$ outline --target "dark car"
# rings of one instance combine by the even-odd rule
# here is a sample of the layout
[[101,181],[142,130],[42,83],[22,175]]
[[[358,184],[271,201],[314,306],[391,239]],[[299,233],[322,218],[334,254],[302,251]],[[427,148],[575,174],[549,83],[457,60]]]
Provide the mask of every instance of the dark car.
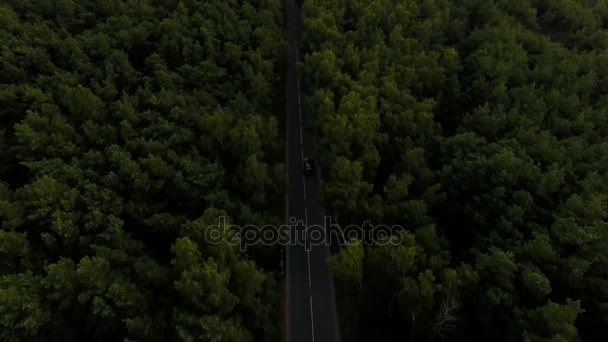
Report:
[[312,175],[314,171],[314,165],[315,167],[314,161],[313,159],[306,157],[308,158],[304,158],[303,163],[304,164],[303,168],[305,175]]
[[279,277],[284,277],[286,273],[286,262],[285,247],[281,247],[280,252],[279,266],[278,273]]

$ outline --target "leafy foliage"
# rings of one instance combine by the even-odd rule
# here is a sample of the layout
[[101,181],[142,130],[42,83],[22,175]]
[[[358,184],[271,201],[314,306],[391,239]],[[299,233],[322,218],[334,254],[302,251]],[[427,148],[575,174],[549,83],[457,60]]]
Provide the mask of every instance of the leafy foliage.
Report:
[[396,246],[345,247],[332,258],[342,317],[361,324],[343,324],[348,340],[407,340],[578,341],[604,341],[608,335],[598,327],[607,325],[608,233],[606,226],[607,135],[606,122],[608,72],[606,2],[574,0],[554,1],[461,1],[431,0],[303,1],[305,55],[303,65],[308,110],[315,115],[327,210],[345,226],[370,220],[378,224],[401,225],[407,240]]
[[279,1],[6,1],[0,4],[0,113],[0,152],[3,162],[0,173],[0,339],[4,341],[235,341],[273,340],[276,336],[277,287],[268,267],[273,248],[257,254],[254,260],[228,243],[213,245],[203,237],[222,215],[228,217],[227,223],[249,222],[252,216],[272,222],[278,221],[276,207],[284,189],[283,160],[278,121],[281,98],[274,95],[282,86],[280,75],[286,47],[282,25],[282,9]]

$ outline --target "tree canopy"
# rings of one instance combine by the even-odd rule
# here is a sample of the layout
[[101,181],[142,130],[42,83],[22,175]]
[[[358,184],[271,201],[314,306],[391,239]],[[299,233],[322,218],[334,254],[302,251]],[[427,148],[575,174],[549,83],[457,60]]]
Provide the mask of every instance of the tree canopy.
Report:
[[[324,187],[324,207],[344,226],[366,222],[404,227],[383,243],[365,244],[355,238],[329,259],[336,285],[342,336],[349,341],[451,341],[470,340],[511,341],[608,341],[608,315],[608,227],[607,222],[608,144],[608,2],[604,0],[474,0],[345,0],[296,1],[302,7],[304,42],[300,67],[306,110],[313,114]],[[0,339],[4,341],[276,341],[279,288],[272,274],[277,250],[259,245],[246,253],[227,241],[215,244],[207,235],[214,228],[227,235],[227,224],[281,224],[285,189],[284,140],[284,74],[287,50],[282,1],[125,0],[61,1],[5,0],[0,5],[0,245]]]
[[597,328],[608,324],[608,227],[606,221],[607,160],[608,22],[607,2],[575,0],[551,1],[419,0],[329,1],[303,1],[305,55],[302,65],[307,108],[315,117],[319,146],[318,158],[324,172],[326,209],[344,226],[367,221],[402,226],[406,238],[395,245],[348,246],[332,258],[345,338],[354,341],[452,340],[531,341],[602,341],[608,339],[605,329]]
[[280,1],[168,1],[146,0],[53,1],[5,0],[0,5],[0,157],[0,339],[4,341],[270,341],[276,337],[278,289],[271,270],[274,251],[268,249],[251,257],[229,243],[212,244],[204,237],[207,230],[218,223],[218,216],[226,216],[230,224],[256,221],[279,222],[284,189],[284,155],[279,126],[282,119],[281,76],[286,45]]

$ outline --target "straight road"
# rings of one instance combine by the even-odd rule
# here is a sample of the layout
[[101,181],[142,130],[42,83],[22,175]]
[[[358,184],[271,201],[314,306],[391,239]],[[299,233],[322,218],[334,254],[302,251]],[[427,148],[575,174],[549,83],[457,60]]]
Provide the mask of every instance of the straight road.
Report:
[[[289,44],[287,79],[287,161],[288,183],[288,217],[303,222],[297,225],[296,232],[302,236],[310,236],[312,225],[323,226],[323,211],[321,205],[321,185],[318,178],[320,175],[316,169],[315,176],[304,176],[302,170],[304,156],[315,156],[315,140],[311,131],[304,127],[313,120],[310,115],[304,112],[300,81],[297,74],[296,63],[300,57],[299,49],[301,45],[302,37],[299,19],[299,10],[294,0],[286,0],[288,34]],[[330,251],[326,245],[307,245],[303,243],[289,246],[287,250],[288,342],[339,342],[339,336],[332,279],[326,261]]]

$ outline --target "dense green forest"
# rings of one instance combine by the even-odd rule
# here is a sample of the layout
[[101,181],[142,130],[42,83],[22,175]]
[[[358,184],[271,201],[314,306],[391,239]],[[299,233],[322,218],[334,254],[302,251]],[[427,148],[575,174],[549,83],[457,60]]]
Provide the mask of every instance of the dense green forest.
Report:
[[[300,71],[308,111],[314,115],[324,182],[324,207],[343,225],[370,222],[403,226],[398,244],[351,244],[338,249],[330,261],[334,273],[343,341],[608,341],[608,29],[608,0],[300,0],[304,38]],[[224,214],[237,224],[281,224],[285,189],[284,110],[286,47],[282,0],[0,0],[0,329],[1,341],[275,341],[278,337],[278,285],[273,275],[278,251],[261,245],[244,253],[232,244],[211,244],[204,234]]]
[[307,110],[315,115],[319,149],[318,161],[323,166],[325,208],[343,226],[366,221],[404,226],[400,244],[349,245],[331,258],[339,302],[342,335],[345,341],[608,341],[608,210],[608,2],[604,0],[370,0],[303,0],[304,60],[300,67],[306,93]]
[[234,223],[280,222],[285,188],[284,145],[282,139],[284,107],[282,76],[286,50],[282,2],[275,0],[1,0],[0,5],[0,277],[0,341],[273,341],[277,335],[278,285],[272,274],[276,261],[273,249],[258,249],[246,255],[230,244],[210,244],[204,237],[204,230],[226,214]]

